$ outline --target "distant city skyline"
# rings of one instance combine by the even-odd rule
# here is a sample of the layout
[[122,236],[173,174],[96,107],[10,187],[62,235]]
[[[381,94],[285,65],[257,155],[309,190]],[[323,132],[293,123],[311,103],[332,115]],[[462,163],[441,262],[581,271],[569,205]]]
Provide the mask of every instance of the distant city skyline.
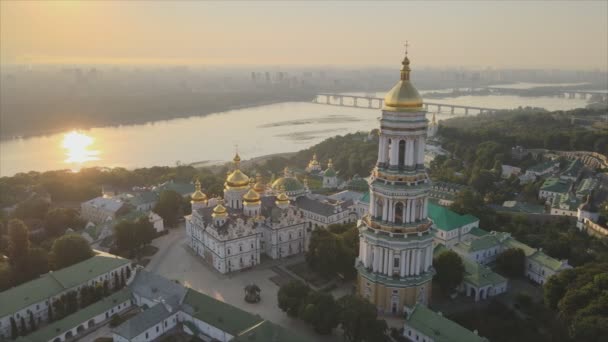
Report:
[[33,2],[1,1],[0,6],[0,62],[4,64],[200,64],[245,66],[250,65],[354,66],[387,67],[398,64],[403,53],[405,40],[409,41],[412,67],[472,67],[560,69],[608,69],[608,1],[546,2],[381,2],[255,2],[83,2],[61,1]]

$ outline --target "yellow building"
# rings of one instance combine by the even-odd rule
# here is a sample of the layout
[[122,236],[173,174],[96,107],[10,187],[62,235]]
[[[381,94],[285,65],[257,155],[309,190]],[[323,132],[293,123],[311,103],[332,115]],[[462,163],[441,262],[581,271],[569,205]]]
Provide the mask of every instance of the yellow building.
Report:
[[432,265],[432,245],[433,237],[430,230],[432,223],[427,216],[430,181],[424,167],[424,153],[427,135],[428,121],[425,116],[422,99],[410,80],[410,62],[406,54],[402,64],[400,80],[385,96],[380,123],[378,162],[369,179],[370,200],[369,213],[360,220],[360,249],[356,264],[358,272],[357,286],[359,295],[376,305],[380,312],[401,314],[418,303],[428,304],[431,296],[431,282],[434,272]]

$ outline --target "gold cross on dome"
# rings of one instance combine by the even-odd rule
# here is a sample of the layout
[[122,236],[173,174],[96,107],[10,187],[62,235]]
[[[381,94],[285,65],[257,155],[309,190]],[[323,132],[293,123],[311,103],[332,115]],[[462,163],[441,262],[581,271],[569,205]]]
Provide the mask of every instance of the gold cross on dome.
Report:
[[405,48],[405,54],[407,57],[408,51],[409,43],[406,39],[406,43],[404,44]]

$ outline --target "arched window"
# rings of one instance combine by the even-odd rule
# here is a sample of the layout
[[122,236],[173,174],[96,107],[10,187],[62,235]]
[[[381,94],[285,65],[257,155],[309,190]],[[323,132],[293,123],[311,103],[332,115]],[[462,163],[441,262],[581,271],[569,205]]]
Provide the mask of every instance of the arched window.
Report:
[[406,143],[404,140],[400,140],[399,143],[398,162],[398,164],[400,167],[404,166],[405,160],[406,147]]
[[394,214],[395,220],[393,221],[397,224],[401,224],[404,222],[403,219],[403,210],[404,206],[402,202],[398,202],[395,206],[395,216]]
[[392,140],[390,139],[389,138],[387,142],[387,146],[385,149],[384,153],[386,153],[385,158],[385,159],[389,164],[393,164],[390,162],[392,162],[391,158]]
[[376,201],[376,207],[375,205],[376,211],[375,217],[381,217],[383,214],[383,202],[382,198],[378,198]]

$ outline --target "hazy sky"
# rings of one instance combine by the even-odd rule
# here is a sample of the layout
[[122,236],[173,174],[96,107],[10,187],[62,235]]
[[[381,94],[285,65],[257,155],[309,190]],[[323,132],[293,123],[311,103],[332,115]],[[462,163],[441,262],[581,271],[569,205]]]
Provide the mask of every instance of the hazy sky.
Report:
[[507,1],[497,2],[385,2],[314,2],[304,3],[290,2],[230,3],[149,1],[106,2],[88,2],[16,1],[2,0],[0,4],[0,60],[4,63],[182,63],[302,65],[368,65],[395,66],[402,57],[404,40],[411,41],[410,55],[414,64],[422,66],[474,66],[588,69],[593,68],[608,69],[608,1],[544,2]]

